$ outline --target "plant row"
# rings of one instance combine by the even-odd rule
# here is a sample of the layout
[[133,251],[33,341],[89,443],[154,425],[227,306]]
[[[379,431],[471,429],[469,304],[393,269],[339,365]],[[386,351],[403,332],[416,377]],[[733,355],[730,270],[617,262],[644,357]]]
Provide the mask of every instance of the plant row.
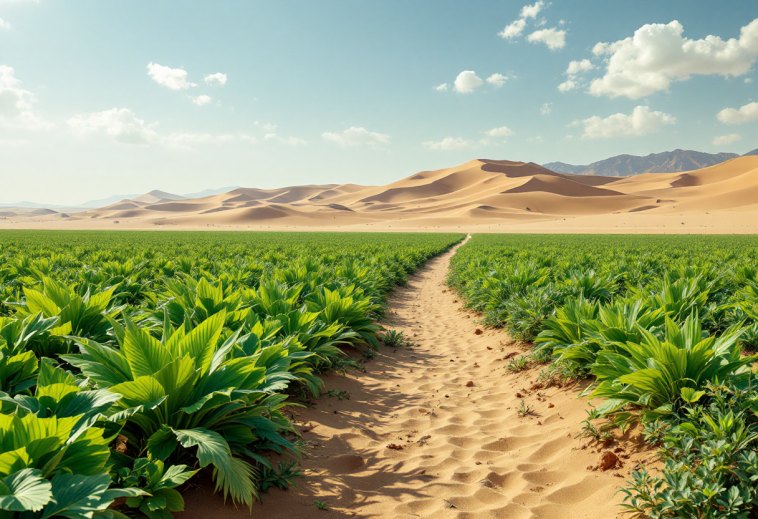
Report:
[[758,476],[758,392],[753,367],[758,336],[758,238],[751,236],[581,236],[477,235],[454,256],[449,281],[488,324],[505,327],[516,339],[534,342],[534,357],[553,361],[543,374],[575,378],[590,377],[594,380],[586,394],[598,404],[589,417],[602,420],[599,429],[589,421],[585,429],[598,438],[609,438],[608,432],[640,424],[649,443],[660,447],[664,466],[658,475],[637,469],[627,484],[625,507],[652,517],[748,518],[758,511],[758,493],[754,487]]
[[243,233],[3,232],[0,241],[0,518],[113,518],[137,515],[163,519],[184,508],[178,488],[201,470],[207,470],[226,499],[249,506],[269,485],[287,486],[299,475],[293,463],[273,467],[268,458],[273,452],[298,456],[302,446],[283,409],[294,396],[318,395],[322,386],[319,373],[348,364],[342,349],[349,344],[377,347],[380,327],[375,322],[389,292],[428,259],[461,240],[463,235]]

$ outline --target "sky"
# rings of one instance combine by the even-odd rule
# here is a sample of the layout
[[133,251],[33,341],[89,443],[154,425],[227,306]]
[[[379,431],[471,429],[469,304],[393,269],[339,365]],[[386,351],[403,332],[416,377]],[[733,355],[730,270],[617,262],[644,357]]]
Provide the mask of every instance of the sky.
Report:
[[460,0],[356,0],[204,1],[0,0],[0,204],[22,201],[70,205],[110,196],[158,189],[180,194],[228,186],[271,188],[292,185],[334,183],[385,184],[421,171],[450,167],[477,158],[585,164],[623,153],[639,155],[676,149],[742,153],[758,148],[758,101],[755,63],[758,56],[758,2],[752,0],[707,1],[685,0],[614,2],[599,0],[510,1]]

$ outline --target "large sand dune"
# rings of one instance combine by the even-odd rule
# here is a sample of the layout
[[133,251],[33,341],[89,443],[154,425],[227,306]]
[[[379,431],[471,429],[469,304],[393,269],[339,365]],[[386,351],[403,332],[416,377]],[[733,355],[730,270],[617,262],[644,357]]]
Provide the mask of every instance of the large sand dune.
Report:
[[359,230],[463,229],[480,232],[495,231],[547,232],[756,232],[758,204],[758,156],[746,156],[695,171],[664,174],[645,174],[621,178],[576,175],[556,173],[534,163],[479,159],[451,168],[423,172],[384,186],[365,186],[353,184],[306,185],[272,189],[239,188],[226,193],[195,199],[184,199],[157,191],[105,207],[72,214],[6,211],[0,227],[79,228],[148,228],[167,225],[176,228],[297,228]]

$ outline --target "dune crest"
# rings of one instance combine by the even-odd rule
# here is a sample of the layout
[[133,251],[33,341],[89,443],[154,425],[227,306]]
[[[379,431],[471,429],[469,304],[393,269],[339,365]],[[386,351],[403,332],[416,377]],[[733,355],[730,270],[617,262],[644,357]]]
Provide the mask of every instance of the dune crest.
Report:
[[[452,168],[422,172],[383,186],[342,185],[334,184],[294,186],[275,189],[240,188],[207,197],[189,199],[158,191],[100,208],[72,214],[64,220],[59,213],[32,212],[8,214],[5,218],[14,218],[20,223],[34,219],[38,224],[63,228],[101,228],[111,226],[115,220],[127,220],[131,227],[166,225],[181,227],[202,227],[275,226],[279,228],[390,228],[454,228],[458,226],[525,225],[538,231],[554,222],[569,220],[601,231],[619,220],[639,219],[641,215],[655,215],[665,223],[667,216],[722,214],[705,220],[729,220],[735,212],[752,213],[758,209],[758,156],[744,156],[711,167],[680,173],[648,173],[630,177],[611,177],[557,173],[537,164],[504,160],[476,159]],[[604,214],[610,218],[596,219]]]

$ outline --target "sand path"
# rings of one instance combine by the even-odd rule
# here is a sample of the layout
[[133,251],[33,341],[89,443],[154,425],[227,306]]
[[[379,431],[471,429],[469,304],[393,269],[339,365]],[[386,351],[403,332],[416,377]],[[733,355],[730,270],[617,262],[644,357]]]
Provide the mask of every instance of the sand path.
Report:
[[[308,480],[300,480],[299,488],[263,494],[264,503],[253,506],[253,516],[275,519],[322,518],[332,516],[409,519],[414,518],[609,518],[621,516],[616,489],[638,455],[630,441],[620,443],[632,456],[621,471],[589,471],[587,467],[598,463],[597,447],[575,437],[585,416],[586,400],[576,398],[581,388],[529,390],[542,367],[514,374],[505,370],[507,354],[520,351],[501,330],[486,330],[478,336],[475,318],[444,285],[453,250],[430,261],[391,297],[385,327],[402,330],[416,342],[415,348],[394,350],[382,346],[378,356],[366,364],[366,373],[331,374],[325,378],[326,392],[309,409],[299,410],[296,421],[308,446],[309,456],[302,460]],[[185,495],[187,512],[176,517],[249,518],[249,511],[223,505],[223,499],[206,484]],[[522,398],[535,412],[520,418],[518,411]],[[330,514],[316,508],[314,501],[326,502]],[[350,399],[326,394],[349,391]]]

